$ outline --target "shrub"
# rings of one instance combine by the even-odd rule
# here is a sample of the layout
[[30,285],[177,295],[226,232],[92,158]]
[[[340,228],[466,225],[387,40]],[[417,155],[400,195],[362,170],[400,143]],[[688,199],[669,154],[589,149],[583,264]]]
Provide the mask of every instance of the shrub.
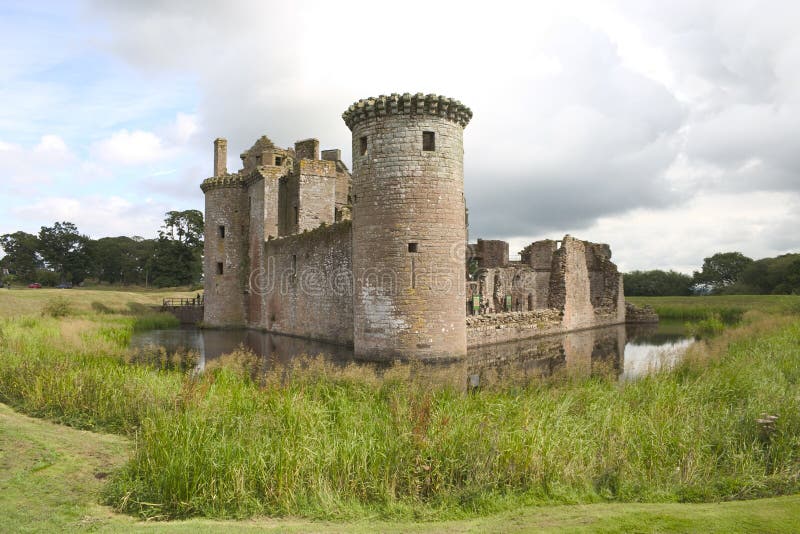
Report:
[[67,299],[59,296],[48,301],[44,306],[42,310],[42,315],[59,318],[69,316],[73,314],[73,310],[71,305]]

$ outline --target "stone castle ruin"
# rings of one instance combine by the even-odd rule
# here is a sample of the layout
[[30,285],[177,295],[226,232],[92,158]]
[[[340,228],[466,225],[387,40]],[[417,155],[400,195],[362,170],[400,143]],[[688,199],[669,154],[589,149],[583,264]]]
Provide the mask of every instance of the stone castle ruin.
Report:
[[569,237],[532,243],[521,252],[521,261],[510,261],[508,242],[484,239],[468,245],[463,173],[463,132],[473,113],[460,102],[442,96],[405,93],[360,100],[344,111],[343,119],[352,133],[352,174],[341,160],[340,150],[321,150],[317,139],[298,141],[293,148],[278,148],[265,135],[241,155],[242,169],[233,174],[226,171],[227,143],[223,138],[214,141],[214,175],[200,185],[205,195],[205,325],[217,327],[241,326],[353,347],[357,358],[384,361],[413,359],[431,361],[463,359],[469,347],[626,322],[621,275],[611,261],[610,247]]

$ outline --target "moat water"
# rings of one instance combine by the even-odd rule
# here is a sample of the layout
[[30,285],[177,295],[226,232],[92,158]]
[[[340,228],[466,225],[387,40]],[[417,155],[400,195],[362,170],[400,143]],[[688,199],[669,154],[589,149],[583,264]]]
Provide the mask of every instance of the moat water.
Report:
[[[610,373],[622,380],[630,380],[678,362],[687,348],[695,340],[686,333],[683,324],[664,322],[655,325],[623,325],[585,330],[571,333],[470,349],[465,362],[451,366],[471,387],[489,383],[529,381],[561,372],[589,375],[595,373]],[[318,356],[340,364],[353,362],[353,349],[325,343],[249,330],[209,330],[193,328],[180,328],[148,331],[134,334],[131,345],[135,349],[145,349],[149,346],[162,346],[169,352],[192,350],[199,354],[198,368],[202,368],[209,362],[242,346],[265,358],[267,366],[275,363],[286,364],[301,356]]]

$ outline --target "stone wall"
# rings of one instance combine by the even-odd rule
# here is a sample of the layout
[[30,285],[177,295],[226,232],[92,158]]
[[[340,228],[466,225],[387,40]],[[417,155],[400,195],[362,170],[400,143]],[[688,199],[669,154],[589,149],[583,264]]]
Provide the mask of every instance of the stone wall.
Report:
[[594,311],[590,298],[590,284],[589,273],[586,262],[586,243],[566,235],[561,246],[554,254],[553,266],[551,277],[549,307],[563,310],[563,324],[566,329],[572,329],[587,328],[595,326]]
[[659,318],[656,312],[650,305],[638,306],[631,303],[625,303],[625,310],[626,314],[625,319],[627,323],[637,324],[642,323],[655,323],[659,322]]
[[262,267],[251,279],[250,292],[259,299],[258,305],[250,308],[258,310],[258,314],[251,314],[249,326],[264,329],[276,333],[298,336],[344,345],[353,345],[352,256],[352,228],[348,221],[296,235],[270,240],[263,244],[264,251]]
[[542,241],[533,242],[520,252],[521,262],[536,270],[550,271],[552,267],[553,256],[558,248],[557,242],[553,240],[540,240]]
[[473,252],[480,268],[505,267],[509,262],[509,246],[508,242],[500,240],[488,240],[478,239],[474,247]]
[[319,160],[302,159],[297,161],[294,173],[298,181],[297,194],[297,202],[299,209],[299,220],[296,231],[301,232],[314,229],[323,224],[331,224],[335,222],[335,207],[336,167],[334,162]]
[[466,317],[467,333],[467,346],[474,347],[502,343],[562,332],[561,315],[558,310],[546,309],[523,312],[512,312],[470,316]]

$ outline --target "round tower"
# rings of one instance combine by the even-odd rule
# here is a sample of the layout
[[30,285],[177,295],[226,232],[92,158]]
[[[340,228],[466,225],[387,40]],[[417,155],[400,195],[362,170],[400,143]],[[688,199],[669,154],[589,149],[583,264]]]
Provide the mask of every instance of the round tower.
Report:
[[466,354],[465,299],[465,208],[463,192],[463,131],[473,113],[458,101],[441,96],[405,93],[360,100],[345,110],[343,118],[352,133],[353,174],[351,195],[353,205],[354,347],[356,357],[375,360],[414,359],[432,361],[463,358]]
[[249,273],[247,263],[247,195],[241,174],[228,174],[225,165],[227,142],[218,138],[215,142],[214,176],[203,181],[201,188],[205,195],[204,240],[204,323],[210,326],[244,326],[246,317],[245,310],[245,290]]

